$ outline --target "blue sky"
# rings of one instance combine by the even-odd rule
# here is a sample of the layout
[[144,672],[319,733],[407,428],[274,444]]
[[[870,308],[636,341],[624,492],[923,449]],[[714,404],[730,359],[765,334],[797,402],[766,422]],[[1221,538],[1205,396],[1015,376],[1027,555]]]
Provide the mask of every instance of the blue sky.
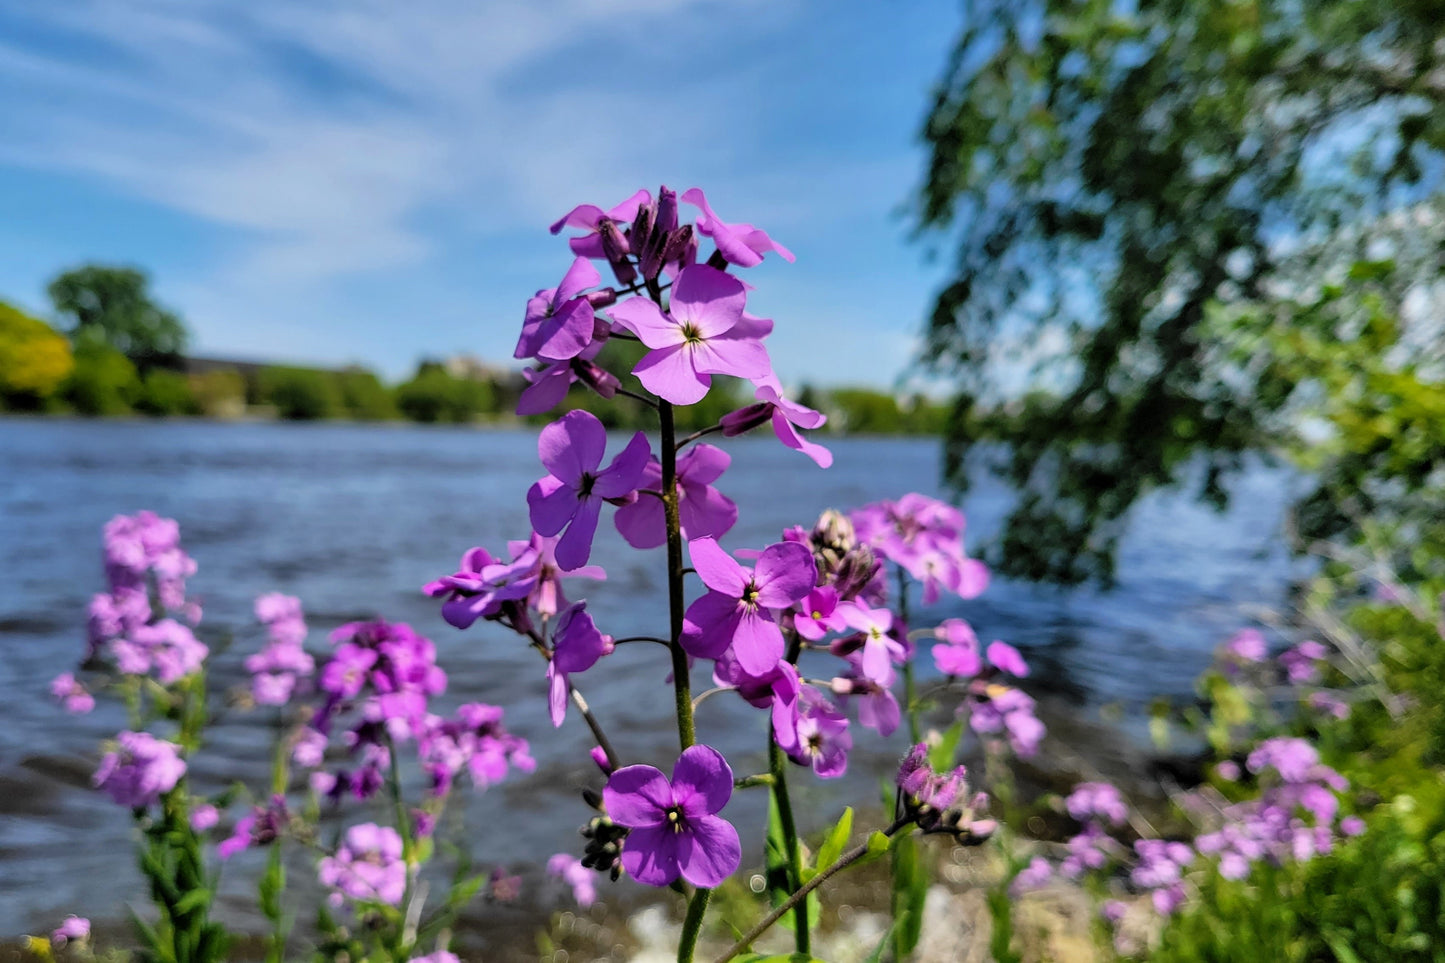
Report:
[[185,315],[198,353],[313,363],[362,362],[396,379],[423,357],[467,351],[498,362],[509,357],[527,296],[559,279],[571,256],[545,227],[578,202],[611,205],[641,186],[704,187],[722,218],[762,225],[799,256],[796,265],[768,262],[751,273],[753,310],[778,320],[769,348],[784,380],[889,385],[906,370],[941,269],[909,235],[901,213],[925,161],[916,133],[961,15],[956,3],[657,0],[61,0],[0,2],[0,297],[45,315],[45,282],[62,268],[90,260],[136,264],[151,272],[159,298]]

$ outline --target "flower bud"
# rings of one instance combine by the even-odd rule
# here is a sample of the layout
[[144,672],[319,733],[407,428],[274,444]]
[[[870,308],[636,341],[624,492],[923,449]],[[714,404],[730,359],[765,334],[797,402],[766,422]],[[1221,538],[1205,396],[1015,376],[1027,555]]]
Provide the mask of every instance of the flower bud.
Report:
[[614,221],[605,218],[599,225],[599,234],[604,254],[612,268],[617,279],[624,286],[632,284],[636,279],[636,272],[628,259],[629,245]]
[[750,405],[724,415],[720,420],[724,437],[734,437],[745,433],[765,423],[770,419],[774,406],[770,403],[763,402]]
[[603,808],[601,794],[595,790],[585,787],[582,791],[582,796],[585,803],[590,807],[600,812]]
[[870,547],[859,545],[850,550],[837,566],[834,581],[840,599],[856,598],[873,579],[882,563],[875,559]]
[[592,362],[579,359],[572,359],[572,368],[578,379],[602,397],[608,399],[614,397],[620,385],[620,380],[614,375]]
[[[601,746],[595,746],[589,751],[592,759],[602,771],[604,775],[610,776],[613,772],[613,768],[606,753]],[[593,808],[600,808],[595,803]]]
[[656,211],[655,232],[661,234],[670,234],[678,229],[678,206],[677,193],[663,186],[659,188],[659,193],[656,203]]
[[663,249],[662,260],[664,264],[689,263],[695,260],[697,243],[694,235],[693,226],[689,224],[675,230],[668,236]]
[[[584,296],[594,309],[606,308],[617,301],[615,288],[605,287],[593,292],[588,293]],[[598,325],[606,325],[606,322],[599,318],[594,320],[599,323],[593,327],[595,332]],[[610,334],[610,326],[606,326],[606,331]],[[598,336],[594,333],[594,339]]]

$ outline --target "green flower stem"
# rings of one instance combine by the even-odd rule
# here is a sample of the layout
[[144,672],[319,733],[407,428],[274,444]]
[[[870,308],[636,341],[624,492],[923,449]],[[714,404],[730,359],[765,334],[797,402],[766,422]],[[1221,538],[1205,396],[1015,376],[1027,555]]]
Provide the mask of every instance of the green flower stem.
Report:
[[680,645],[684,612],[684,568],[678,494],[676,482],[676,439],[673,407],[670,402],[659,400],[661,441],[662,497],[664,505],[667,537],[667,553],[670,630],[669,638],[672,657],[677,723],[681,748],[686,749],[696,743],[687,655]]
[[[790,910],[806,899],[807,895],[838,873],[862,859],[869,851],[869,843],[865,842],[845,853],[832,865],[822,870],[807,883],[802,886],[746,933],[726,951],[712,963],[725,963],[748,949],[753,942]],[[912,822],[907,819],[899,819],[882,832],[886,836],[891,837]]]
[[[904,696],[911,743],[915,745],[922,741],[921,728],[918,716],[918,702],[913,670],[913,663],[910,658],[903,663],[902,672],[904,687]],[[906,572],[900,566],[895,568],[898,596],[898,614],[900,623],[905,626],[908,624],[908,584]]]
[[[769,761],[773,795],[777,807],[787,855],[789,872],[789,886],[796,891],[802,884],[802,856],[798,841],[795,823],[786,781],[786,760],[782,751],[769,728]],[[795,927],[795,945],[798,953],[810,955],[810,937],[806,904],[794,915]]]
[[701,932],[702,923],[711,895],[711,890],[699,888],[694,893],[689,903],[679,940],[678,963],[692,963],[697,942]]

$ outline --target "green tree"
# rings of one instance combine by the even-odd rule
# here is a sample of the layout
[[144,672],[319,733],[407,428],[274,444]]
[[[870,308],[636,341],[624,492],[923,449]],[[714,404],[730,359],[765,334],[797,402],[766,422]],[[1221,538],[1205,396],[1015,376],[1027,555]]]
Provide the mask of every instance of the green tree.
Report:
[[441,365],[434,362],[422,362],[414,378],[397,387],[396,406],[406,418],[421,422],[467,423],[474,420],[480,415],[494,413],[496,408],[496,391],[489,381],[452,377]]
[[59,392],[61,397],[78,413],[91,416],[109,416],[129,414],[141,396],[143,387],[135,365],[121,352],[104,344],[82,343],[75,348],[75,367]]
[[74,363],[71,348],[65,339],[43,322],[29,316],[12,306],[0,301],[0,406],[29,410],[41,407],[57,390],[74,369]]
[[340,394],[329,372],[298,367],[276,366],[263,369],[258,376],[258,390],[262,403],[274,406],[279,417],[292,420],[310,420],[336,417],[342,410]]
[[393,419],[398,415],[393,395],[372,371],[358,367],[350,367],[336,374],[335,378],[342,403],[349,417],[360,420],[375,421]]
[[137,411],[156,416],[177,416],[202,414],[202,405],[185,375],[165,369],[157,368],[149,371],[142,377],[140,391],[134,404]]
[[1146,491],[1198,475],[1199,495],[1220,506],[1245,451],[1268,445],[1252,368],[1238,369],[1242,383],[1223,378],[1221,350],[1204,332],[1211,303],[1265,297],[1292,247],[1372,222],[1438,189],[1445,144],[1445,4],[1438,0],[1397,2],[1250,0],[1116,3],[1073,0],[978,0],[967,5],[966,22],[938,86],[924,131],[931,155],[916,214],[922,233],[957,230],[958,251],[952,280],[940,294],[929,322],[925,360],[959,379],[963,400],[951,422],[946,467],[962,485],[972,402],[996,407],[1023,375],[1057,396],[1057,404],[1029,406],[1018,422],[1005,475],[1022,495],[994,560],[1006,574],[1067,582],[1112,577],[1115,548],[1128,510]]
[[143,371],[156,366],[173,367],[178,365],[187,345],[188,333],[179,316],[155,303],[147,290],[149,281],[145,273],[132,268],[101,265],[87,265],[60,274],[49,285],[48,292],[57,313],[68,323],[70,336],[76,344],[91,343],[105,344],[121,352]]

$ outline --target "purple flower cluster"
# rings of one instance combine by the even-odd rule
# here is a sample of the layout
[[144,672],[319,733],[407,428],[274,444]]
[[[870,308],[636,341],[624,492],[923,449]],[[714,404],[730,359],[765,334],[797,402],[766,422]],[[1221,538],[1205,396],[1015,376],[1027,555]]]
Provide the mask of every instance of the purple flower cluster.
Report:
[[860,541],[870,546],[878,555],[901,566],[924,586],[923,602],[932,605],[944,589],[966,600],[980,595],[988,585],[988,571],[981,562],[967,557],[963,548],[965,521],[962,512],[950,505],[917,493],[910,493],[897,500],[873,503],[853,512],[851,516]]
[[303,649],[307,632],[300,599],[278,593],[270,593],[258,597],[255,603],[255,616],[267,628],[268,644],[262,651],[246,657],[245,669],[252,674],[252,696],[258,705],[284,705],[290,700],[299,682],[309,678],[315,670],[314,659]]
[[408,878],[407,868],[403,858],[403,840],[395,829],[371,823],[353,825],[347,830],[344,840],[335,853],[321,860],[318,874],[321,883],[334,890],[332,901],[339,905],[343,897],[362,902],[376,902],[399,907],[405,894]]
[[933,645],[932,654],[936,665],[943,674],[966,681],[966,693],[958,711],[960,716],[967,715],[971,729],[980,735],[1003,734],[1015,752],[1026,757],[1034,755],[1046,729],[1035,715],[1035,701],[1019,689],[998,682],[1000,675],[1026,678],[1030,671],[1026,661],[1016,648],[1001,641],[993,641],[982,654],[977,636],[966,620],[955,618],[947,620],[933,631],[940,644]]
[[190,627],[200,622],[200,606],[186,598],[186,579],[196,572],[196,564],[180,547],[179,526],[175,521],[144,511],[132,516],[118,515],[104,527],[104,559],[109,591],[94,596],[89,606],[87,659],[109,656],[122,673],[136,675],[155,674],[162,684],[171,684],[198,670],[208,653],[207,647],[197,640]]
[[236,823],[232,835],[217,845],[217,855],[224,861],[246,849],[270,844],[283,834],[290,822],[291,816],[284,796],[277,794],[264,806],[256,806]]
[[986,808],[988,800],[986,794],[978,793],[965,803],[963,799],[967,791],[966,768],[960,765],[948,773],[936,773],[929,764],[927,744],[920,743],[913,746],[900,765],[896,780],[905,814],[926,833],[947,832],[969,845],[981,842],[995,831],[997,824],[992,820],[973,818],[974,814]]
[[104,756],[92,780],[94,785],[108,794],[117,804],[134,809],[147,808],[157,802],[161,796],[173,790],[186,772],[187,767],[179,746],[145,732],[123,731],[116,736],[117,747]]
[[[771,421],[780,440],[826,467],[832,457],[823,448],[802,438],[795,429],[821,427],[825,416],[785,399],[763,342],[773,324],[746,311],[747,286],[728,270],[756,266],[770,252],[792,261],[792,254],[752,224],[731,224],[718,218],[701,190],[693,187],[680,196],[663,186],[656,197],[643,189],[608,210],[587,203],[570,211],[551,227],[555,234],[567,226],[585,231],[568,242],[577,257],[557,287],[540,291],[528,302],[515,356],[539,361],[519,402],[518,414],[538,414],[560,404],[570,384],[582,381],[607,398],[615,394],[619,381],[594,363],[604,342],[620,333],[639,340],[650,350],[631,371],[649,391],[672,404],[691,405],[706,396],[714,375],[728,375],[752,381],[759,401],[723,419],[725,433],[737,434]],[[607,263],[618,287],[602,287],[602,277],[593,261]],[[695,224],[681,223],[679,201],[699,211]],[[711,239],[715,251],[699,264],[699,237]],[[666,305],[659,303],[665,280],[669,289]],[[564,565],[576,559],[570,550],[564,553]],[[694,530],[689,537],[721,534]],[[649,295],[625,296],[646,287]]]
[[66,711],[75,714],[87,714],[95,708],[95,699],[82,683],[78,681],[72,673],[63,673],[52,681],[50,688],[51,696],[59,701]]

